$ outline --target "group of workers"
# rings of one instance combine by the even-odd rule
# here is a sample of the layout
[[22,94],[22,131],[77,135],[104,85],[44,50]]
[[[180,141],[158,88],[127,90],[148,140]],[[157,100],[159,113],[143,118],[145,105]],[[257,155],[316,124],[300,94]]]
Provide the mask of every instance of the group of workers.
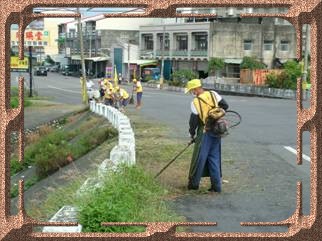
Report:
[[[97,100],[102,102],[106,105],[112,106],[118,109],[120,109],[120,111],[124,111],[124,109],[128,104],[130,100],[130,96],[128,92],[123,88],[118,85],[113,86],[112,81],[111,79],[105,78],[98,82],[99,86],[99,96],[98,94],[93,96]],[[133,87],[132,96],[134,92],[135,92],[137,96],[136,108],[139,109],[141,108],[141,103],[143,91],[143,89],[140,81],[133,79]],[[93,84],[88,83],[87,85],[88,89],[92,88]]]

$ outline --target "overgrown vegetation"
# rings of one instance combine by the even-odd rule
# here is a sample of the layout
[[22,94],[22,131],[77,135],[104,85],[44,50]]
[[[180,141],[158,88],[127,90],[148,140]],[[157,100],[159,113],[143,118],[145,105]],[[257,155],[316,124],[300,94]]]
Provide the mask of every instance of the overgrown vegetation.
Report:
[[223,59],[221,58],[210,58],[209,62],[208,63],[208,72],[213,74],[214,76],[216,72],[222,70],[224,68],[225,64]]
[[101,222],[133,222],[178,221],[182,221],[182,219],[170,212],[163,200],[168,192],[159,185],[153,177],[149,175],[142,169],[136,166],[130,166],[120,165],[117,172],[111,172],[105,180],[103,188],[87,196],[83,199],[79,201],[80,211],[79,216],[79,220],[83,227],[83,232],[140,232],[144,231],[144,227],[133,227],[129,226],[121,227],[107,227],[101,226]]
[[[17,108],[19,105],[19,101],[18,97],[19,95],[19,91],[17,87],[11,87],[10,105],[11,108]],[[29,98],[26,90],[24,92],[24,107],[28,107],[32,105],[32,103]]]
[[266,78],[266,84],[270,87],[274,88],[289,89],[296,89],[297,87],[297,78],[301,77],[302,72],[301,71],[301,67],[299,63],[293,60],[291,60],[286,62],[283,66],[283,71],[279,74],[272,73],[267,75]]
[[19,163],[17,157],[14,156],[11,161],[11,175],[16,173],[31,165],[35,165],[37,169],[37,173],[40,177],[44,177],[65,165],[85,154],[107,139],[115,137],[117,135],[117,131],[110,127],[105,127],[99,130],[98,131],[99,124],[97,128],[90,128],[90,125],[97,124],[99,120],[95,119],[91,119],[81,125],[76,129],[66,130],[54,129],[47,127],[40,128],[38,133],[33,134],[31,138],[27,138],[26,143],[29,144],[25,147],[24,158],[24,163]]
[[265,64],[264,64],[259,61],[254,57],[251,57],[245,56],[242,61],[241,65],[240,66],[241,69],[252,69],[250,70],[259,69],[264,69],[266,68]]
[[174,86],[181,86],[181,87],[185,86],[186,82],[192,79],[198,78],[198,74],[195,72],[191,70],[190,70],[182,69],[184,70],[179,70],[174,72],[172,75],[172,81],[169,81],[169,85]]
[[[103,119],[93,118],[89,118],[88,120],[76,128],[77,129],[64,130],[48,128],[44,126],[27,141],[28,145],[25,147],[24,162],[20,163],[16,157],[13,157],[11,161],[11,175],[15,174],[25,169],[29,166],[35,166],[36,170],[36,175],[35,177],[38,181],[57,171],[60,168],[70,163],[84,155],[108,139],[112,139],[117,135],[117,131],[110,127],[100,128],[99,122]],[[14,187],[11,192],[13,198],[17,193],[16,187]],[[98,126],[93,128],[89,128],[92,126]]]

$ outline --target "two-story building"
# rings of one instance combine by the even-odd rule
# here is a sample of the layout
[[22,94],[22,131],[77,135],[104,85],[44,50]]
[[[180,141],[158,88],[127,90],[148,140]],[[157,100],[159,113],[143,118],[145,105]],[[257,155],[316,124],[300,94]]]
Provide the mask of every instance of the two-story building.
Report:
[[272,9],[234,8],[221,8],[219,9],[209,9],[205,12],[200,10],[186,9],[181,10],[182,13],[216,13],[218,16],[211,18],[186,18],[180,23],[153,25],[145,25],[140,27],[140,57],[143,59],[157,59],[161,65],[161,59],[165,59],[164,70],[165,79],[170,79],[171,72],[182,69],[190,69],[198,73],[200,78],[205,78],[208,74],[208,62],[210,58],[214,57],[223,59],[226,65],[222,71],[222,77],[238,80],[240,73],[240,65],[244,56],[253,56],[267,65],[268,68],[272,68],[290,59],[296,59],[296,35],[294,27],[288,22],[282,19],[272,18],[239,18],[240,13],[267,12],[285,12],[285,8],[277,9]]

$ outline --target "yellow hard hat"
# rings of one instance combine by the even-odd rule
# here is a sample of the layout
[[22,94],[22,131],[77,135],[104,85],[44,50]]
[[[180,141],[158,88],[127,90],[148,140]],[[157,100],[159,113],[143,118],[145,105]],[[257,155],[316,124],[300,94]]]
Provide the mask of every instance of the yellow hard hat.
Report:
[[136,82],[138,81],[135,79],[133,79],[134,84]]
[[193,89],[197,88],[202,86],[201,81],[200,79],[195,79],[188,81],[185,89],[185,93],[187,93]]

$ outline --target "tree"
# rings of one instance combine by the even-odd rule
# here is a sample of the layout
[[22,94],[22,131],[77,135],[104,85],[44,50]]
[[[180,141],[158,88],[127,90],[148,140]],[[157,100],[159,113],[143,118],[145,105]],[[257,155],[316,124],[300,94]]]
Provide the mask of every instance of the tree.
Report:
[[219,58],[210,58],[209,62],[208,63],[208,72],[216,74],[215,73],[218,71],[222,70],[224,68],[225,64],[223,59]]
[[184,86],[186,82],[192,79],[194,79],[198,78],[198,74],[192,71],[193,70],[188,70],[182,69],[184,70],[180,70],[173,72],[172,77],[172,82],[173,83],[169,82],[169,85],[182,86]]
[[264,69],[266,68],[265,64],[262,63],[255,58],[253,57],[247,57],[247,56],[243,58],[240,68],[243,69],[252,69],[250,70],[259,69]]
[[45,61],[46,62],[52,65],[56,64],[55,63],[55,61],[48,55],[47,54]]

